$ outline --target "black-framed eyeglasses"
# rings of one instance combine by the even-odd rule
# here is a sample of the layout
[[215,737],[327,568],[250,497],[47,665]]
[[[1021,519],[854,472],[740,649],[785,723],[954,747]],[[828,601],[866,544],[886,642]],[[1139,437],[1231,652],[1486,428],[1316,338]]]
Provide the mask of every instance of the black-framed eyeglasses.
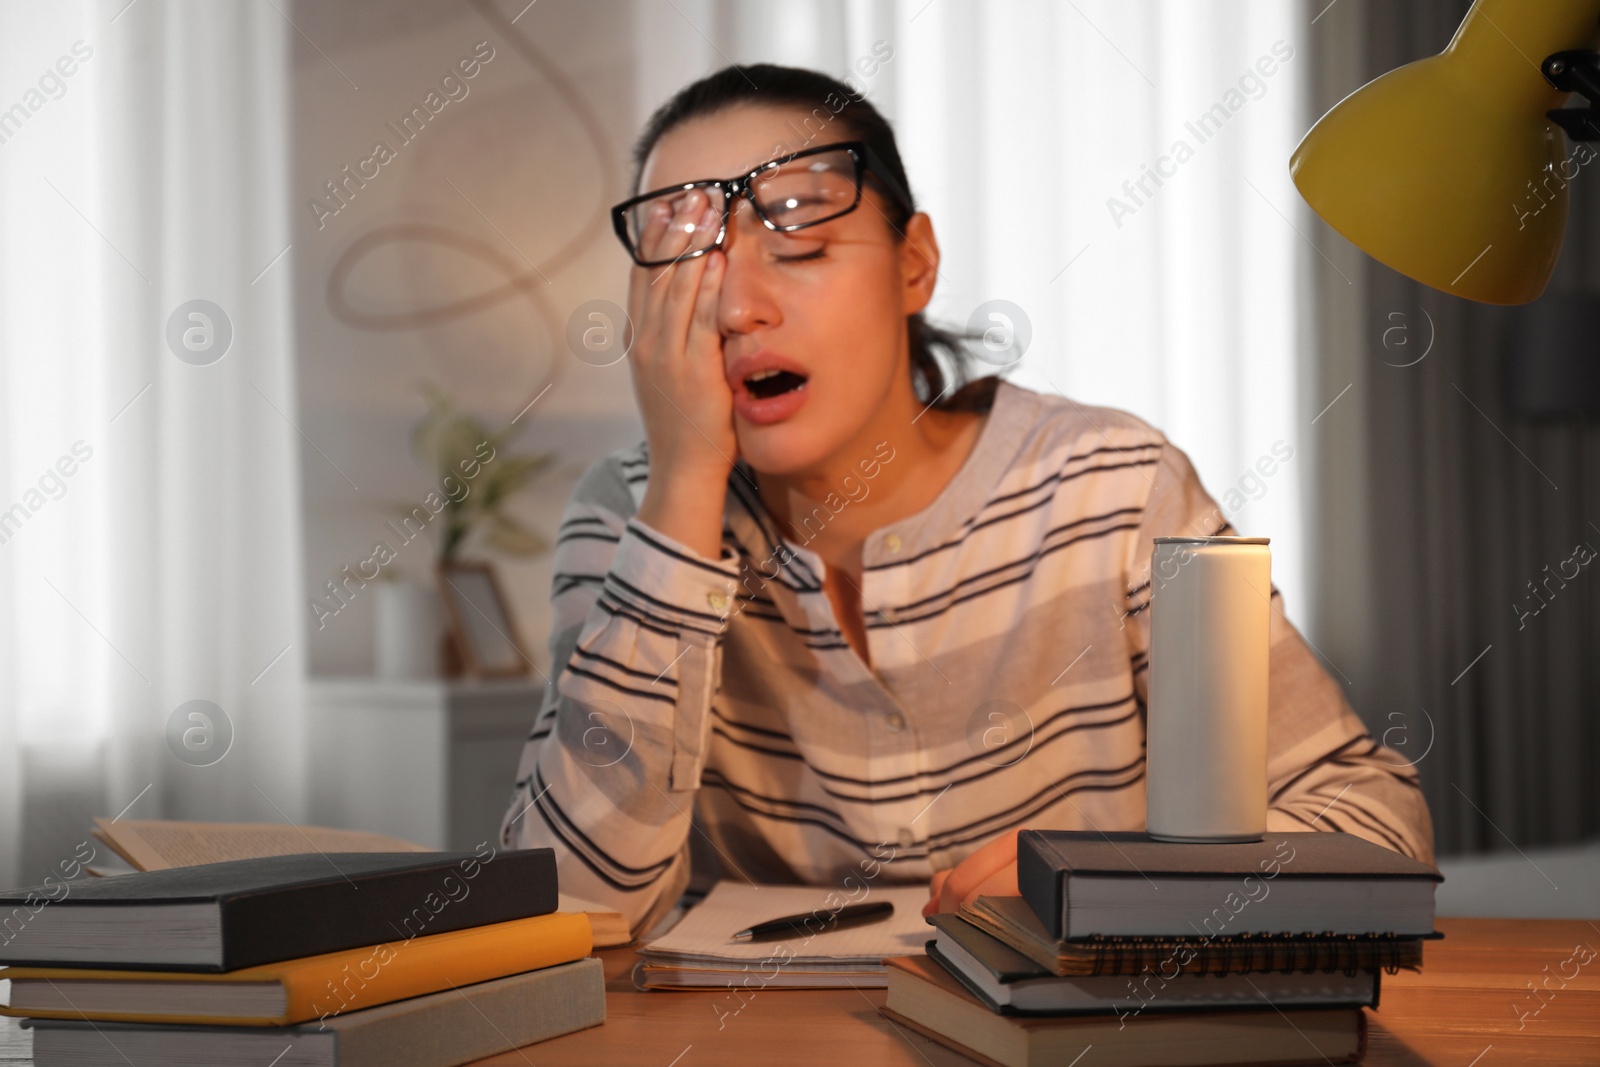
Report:
[[[770,160],[737,177],[696,181],[650,191],[624,201],[611,209],[615,231],[635,263],[643,267],[660,266],[705,254],[723,244],[733,209],[741,196],[750,202],[758,219],[770,231],[788,233],[835,219],[854,210],[860,204],[864,174],[870,171],[904,206],[911,206],[910,196],[872,149],[863,141],[847,141],[813,147]],[[722,215],[714,239],[692,237],[685,249],[669,257],[651,254],[661,247],[666,224],[676,217],[683,198],[698,189]],[[641,248],[649,235],[652,211],[662,212],[656,216],[657,229],[651,248]]]

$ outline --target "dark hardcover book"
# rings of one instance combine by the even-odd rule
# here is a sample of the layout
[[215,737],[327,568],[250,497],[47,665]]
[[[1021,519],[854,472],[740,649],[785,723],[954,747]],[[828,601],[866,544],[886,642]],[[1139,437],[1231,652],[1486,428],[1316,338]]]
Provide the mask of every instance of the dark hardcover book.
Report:
[[937,914],[928,920],[937,929],[937,938],[926,943],[926,954],[944,967],[992,1011],[1007,1015],[1046,1016],[1111,1013],[1127,1021],[1150,1012],[1209,1010],[1253,1010],[1276,1007],[1378,1007],[1381,979],[1378,967],[1324,972],[1241,972],[1203,975],[1183,969],[1172,959],[1165,968],[1151,968],[1140,974],[1080,976],[1059,976],[955,914]]
[[33,966],[97,966],[133,969],[225,972],[262,964],[546,914],[559,905],[554,850],[542,848],[496,852],[308,853],[246,859],[0,891],[0,963]]
[[1177,843],[1157,841],[1144,833],[1025,830],[1018,837],[1018,882],[1021,896],[1057,940],[1097,936],[1200,936],[1290,934],[1370,935],[1416,937],[1433,934],[1434,890],[1443,877],[1436,868],[1360,838],[1337,832],[1268,833],[1262,841],[1246,843]]
[[1052,971],[984,931],[956,913],[935,913],[926,920],[937,932],[939,941],[948,941],[958,945],[992,976],[996,983],[1008,984],[1052,977]]
[[346,1013],[290,1027],[220,1026],[26,1019],[20,1024],[33,1032],[32,1053],[36,1067],[126,1067],[130,1064],[203,1065],[207,1067],[262,1067],[272,1064],[300,1067],[453,1067],[605,1022],[604,974],[600,959],[589,958]]

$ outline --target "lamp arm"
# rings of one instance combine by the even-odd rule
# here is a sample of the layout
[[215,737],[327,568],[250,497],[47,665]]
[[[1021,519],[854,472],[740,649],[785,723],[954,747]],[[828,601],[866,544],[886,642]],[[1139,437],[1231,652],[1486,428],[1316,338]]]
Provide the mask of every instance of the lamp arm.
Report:
[[1550,54],[1541,65],[1541,71],[1548,82],[1557,90],[1580,94],[1588,102],[1586,107],[1554,109],[1547,112],[1547,116],[1560,125],[1571,139],[1589,141],[1600,140],[1600,53],[1589,50],[1567,50]]

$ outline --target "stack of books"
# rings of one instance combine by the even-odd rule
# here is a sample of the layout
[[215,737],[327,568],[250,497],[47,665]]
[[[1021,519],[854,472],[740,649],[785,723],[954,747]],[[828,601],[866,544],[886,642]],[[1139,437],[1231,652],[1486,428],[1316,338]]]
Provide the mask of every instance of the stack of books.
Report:
[[261,857],[70,881],[1,892],[0,980],[9,980],[9,1000],[0,1012],[25,1019],[37,1067],[94,1067],[138,1063],[254,1067],[269,1063],[342,1067],[450,1067],[605,1021],[602,962],[589,956],[593,938],[587,914],[559,911],[556,865],[551,849],[497,852],[317,852]]
[[1253,844],[1181,844],[1155,841],[1144,834],[1023,831],[1018,840],[1018,897],[982,897],[956,914],[932,917],[935,935],[922,954],[890,959],[885,1016],[982,1062],[1010,1067],[1072,1062],[1092,1046],[1096,1064],[1357,1063],[1366,1050],[1366,1009],[1378,1008],[1382,972],[1421,968],[1423,941],[1441,936],[1433,930],[1437,869],[1342,832],[1274,833]]

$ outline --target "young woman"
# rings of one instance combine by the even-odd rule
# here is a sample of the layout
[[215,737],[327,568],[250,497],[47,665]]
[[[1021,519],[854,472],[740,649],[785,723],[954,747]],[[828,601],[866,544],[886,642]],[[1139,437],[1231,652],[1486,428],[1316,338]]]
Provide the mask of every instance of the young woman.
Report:
[[[1137,417],[1023,389],[992,375],[967,381],[961,346],[923,321],[940,257],[930,217],[916,210],[891,129],[868,101],[817,72],[763,65],[727,68],[682,90],[653,116],[635,148],[635,196],[617,208],[618,233],[634,260],[628,309],[638,335],[628,358],[647,440],[594,462],[575,489],[560,527],[553,583],[552,680],[530,735],[500,835],[503,846],[555,848],[563,891],[617,908],[641,931],[674,904],[691,876],[830,884],[848,893],[867,881],[930,883],[929,909],[949,909],[978,892],[1015,892],[1015,831],[1027,827],[1136,831],[1144,826],[1149,569],[1154,536],[1232,533],[1182,452]],[[1341,830],[1431,860],[1432,825],[1412,767],[1372,739],[1284,615],[1274,590],[1269,721],[1270,828]]]

